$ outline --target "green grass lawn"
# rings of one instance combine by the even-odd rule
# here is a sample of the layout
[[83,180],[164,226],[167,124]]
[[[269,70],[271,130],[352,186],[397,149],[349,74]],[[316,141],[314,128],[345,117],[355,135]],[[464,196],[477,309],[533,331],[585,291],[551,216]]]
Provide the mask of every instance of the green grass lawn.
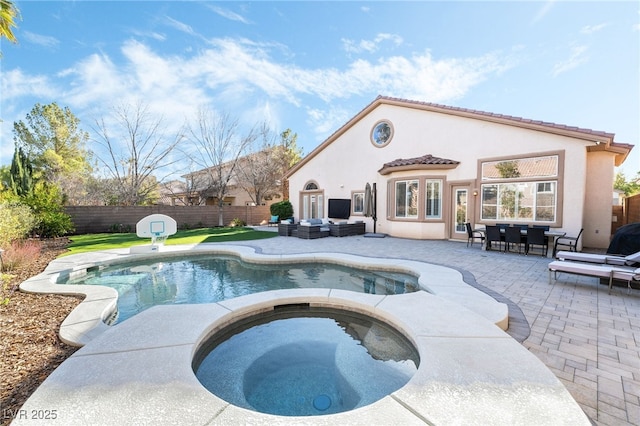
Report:
[[[180,230],[175,235],[169,236],[164,245],[195,244],[209,242],[229,242],[262,239],[276,237],[279,233],[267,231],[256,231],[251,228],[235,227],[224,227],[220,228],[203,228],[188,230]],[[137,245],[150,244],[151,240],[146,238],[140,238],[134,233],[106,233],[104,234],[91,234],[71,236],[70,238],[71,242],[68,247],[69,251],[63,255],[66,255],[94,251],[129,247]]]

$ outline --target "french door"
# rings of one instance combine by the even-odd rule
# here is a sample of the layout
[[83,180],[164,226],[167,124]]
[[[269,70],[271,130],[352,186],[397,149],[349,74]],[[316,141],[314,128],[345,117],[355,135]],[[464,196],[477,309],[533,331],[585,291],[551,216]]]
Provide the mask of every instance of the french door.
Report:
[[451,239],[467,239],[467,233],[465,223],[469,221],[469,187],[458,187],[454,186],[452,189],[452,200],[453,204],[452,208],[451,235]]
[[302,208],[302,219],[322,218],[324,215],[324,203],[323,190],[318,192],[306,192],[302,193],[302,198],[301,202]]

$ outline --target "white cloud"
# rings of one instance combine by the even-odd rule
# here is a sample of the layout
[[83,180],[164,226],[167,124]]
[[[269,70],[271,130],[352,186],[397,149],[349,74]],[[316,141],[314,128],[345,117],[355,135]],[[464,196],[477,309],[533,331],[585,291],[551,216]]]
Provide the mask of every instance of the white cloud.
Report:
[[184,23],[174,19],[168,16],[165,17],[167,25],[177,30],[193,36],[197,36],[197,34],[190,25]]
[[243,16],[228,9],[213,5],[207,4],[207,7],[215,13],[226,19],[238,22],[245,24],[251,23]]
[[533,25],[535,24],[544,18],[550,11],[553,7],[556,1],[557,0],[550,0],[546,2],[545,2],[542,7],[541,7],[533,18],[531,24]]
[[313,130],[316,135],[319,135],[318,142],[320,138],[324,138],[342,126],[351,118],[351,114],[346,109],[339,107],[331,106],[326,109],[307,109],[307,123]]
[[589,61],[589,57],[585,54],[588,52],[588,47],[582,45],[580,46],[574,46],[571,50],[571,54],[569,58],[554,65],[552,72],[553,77],[556,77],[561,74],[571,70]]
[[[89,127],[93,120],[107,114],[112,107],[141,100],[148,105],[151,113],[164,116],[172,130],[181,126],[187,118],[192,118],[200,106],[205,105],[230,112],[246,124],[252,125],[287,107],[300,107],[307,115],[307,120],[318,138],[323,138],[346,122],[353,113],[342,107],[335,107],[336,100],[346,100],[363,96],[369,101],[379,94],[446,104],[461,97],[482,81],[513,66],[509,57],[493,54],[469,58],[434,59],[428,51],[408,57],[400,56],[380,57],[373,61],[358,59],[343,68],[306,68],[276,61],[270,52],[282,46],[256,43],[248,39],[211,39],[209,47],[188,54],[164,55],[156,52],[143,42],[128,40],[120,49],[125,62],[116,63],[109,55],[94,53],[50,78],[23,75],[19,70],[8,70],[2,74],[3,100],[32,94],[57,100],[61,105],[68,105]],[[306,107],[307,98],[322,99],[327,107]],[[375,39],[396,41],[394,37],[381,34]],[[279,122],[282,112],[275,114]],[[288,127],[295,128],[294,124],[284,123]]]
[[343,48],[346,52],[353,53],[360,53],[365,52],[374,53],[379,49],[379,45],[384,41],[390,41],[393,45],[397,46],[401,45],[403,41],[402,37],[394,34],[380,33],[372,40],[360,40],[359,42],[349,39],[342,38]]
[[29,31],[25,31],[21,34],[25,40],[31,43],[45,47],[50,49],[55,48],[60,44],[59,40],[54,37],[37,34],[33,33]]
[[104,102],[110,99],[116,99],[124,97],[134,88],[126,71],[114,64],[108,56],[104,55],[93,54],[76,64],[72,67],[63,71],[61,75],[71,79],[70,88],[69,92],[59,94],[66,99],[73,105],[83,108],[101,104],[104,106]]
[[602,24],[594,25],[588,25],[583,27],[580,32],[583,34],[592,34],[597,32],[603,29],[609,25],[606,23],[600,23]]
[[22,70],[18,68],[11,70],[3,71],[0,75],[1,89],[3,105],[6,105],[8,100],[23,97],[54,97],[56,93],[53,82],[47,76],[39,75],[30,75],[24,74]]
[[150,38],[154,39],[158,41],[165,41],[167,38],[165,34],[160,33],[152,31],[146,32],[140,31],[136,29],[134,29],[130,32],[136,36],[146,38]]

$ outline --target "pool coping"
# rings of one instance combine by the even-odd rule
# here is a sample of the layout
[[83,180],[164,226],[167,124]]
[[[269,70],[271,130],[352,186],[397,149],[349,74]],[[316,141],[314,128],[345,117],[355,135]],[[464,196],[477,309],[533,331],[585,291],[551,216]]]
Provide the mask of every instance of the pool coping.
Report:
[[[425,292],[390,296],[363,294],[342,290],[320,289],[297,289],[264,292],[211,304],[158,306],[149,309],[106,331],[79,350],[54,371],[20,409],[26,418],[18,417],[13,424],[18,425],[35,423],[43,420],[28,417],[33,413],[55,413],[56,421],[66,425],[105,424],[268,424],[272,425],[393,424],[413,425],[484,424],[589,425],[590,421],[562,384],[541,361],[501,330],[482,317],[454,303]],[[238,320],[270,310],[280,304],[307,303],[311,306],[336,308],[372,316],[383,320],[403,333],[415,344],[420,356],[420,367],[405,386],[372,404],[348,412],[312,417],[286,417],[259,413],[230,404],[206,390],[196,378],[191,365],[198,349],[215,332]]]
[[[56,421],[66,425],[105,424],[283,424],[329,425],[334,424],[482,424],[591,425],[589,419],[554,374],[537,358],[497,326],[504,314],[504,305],[464,283],[460,272],[446,267],[419,262],[330,253],[303,255],[263,255],[248,247],[211,245],[165,247],[173,254],[188,252],[234,254],[246,260],[265,262],[330,261],[364,267],[371,265],[420,274],[420,284],[430,290],[398,295],[374,295],[334,289],[300,289],[263,292],[210,304],[155,306],[113,327],[107,326],[101,321],[115,303],[115,294],[99,288],[62,289],[52,282],[62,273],[75,273],[102,262],[113,263],[132,258],[123,249],[56,259],[39,277],[24,283],[25,291],[84,293],[88,298],[67,319],[61,334],[84,345],[51,374],[25,403],[13,425],[42,423],[42,416],[55,416]],[[417,372],[404,387],[372,404],[344,413],[309,417],[288,417],[263,414],[229,404],[208,391],[198,381],[192,368],[193,359],[201,345],[219,330],[241,319],[270,310],[279,305],[297,303],[346,310],[382,319],[406,335],[416,345],[421,361]],[[487,304],[491,309],[479,309],[478,304]]]
[[110,328],[105,321],[115,312],[117,301],[117,291],[111,288],[91,285],[80,285],[68,286],[55,283],[61,275],[81,275],[89,268],[99,265],[110,265],[134,260],[157,259],[192,254],[233,255],[247,262],[262,263],[328,262],[340,265],[382,269],[411,273],[418,276],[421,288],[428,292],[461,305],[481,315],[505,331],[508,327],[509,317],[508,306],[464,282],[462,273],[454,269],[439,265],[403,259],[390,259],[337,253],[285,254],[260,254],[253,247],[210,243],[201,244],[161,246],[159,251],[146,253],[132,253],[130,249],[116,249],[65,256],[52,261],[42,273],[23,282],[20,286],[20,290],[26,292],[60,294],[84,296],[84,300],[65,318],[61,325],[59,334],[62,341],[73,346],[83,346]]

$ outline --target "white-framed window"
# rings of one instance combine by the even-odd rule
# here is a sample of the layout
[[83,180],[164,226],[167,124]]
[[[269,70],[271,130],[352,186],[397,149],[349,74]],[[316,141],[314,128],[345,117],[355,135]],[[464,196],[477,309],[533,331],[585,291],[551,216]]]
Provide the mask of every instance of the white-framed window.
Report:
[[557,203],[559,159],[559,155],[549,155],[540,157],[520,158],[482,163],[481,206],[481,219],[486,220],[528,222],[555,222],[557,218]]
[[419,185],[418,180],[407,180],[405,181],[397,181],[395,184],[395,196],[396,200],[395,205],[395,217],[400,218],[418,218],[418,205]]
[[360,214],[364,214],[364,197],[365,193],[363,192],[354,192],[352,195],[352,213],[357,215]]
[[427,179],[425,182],[426,189],[425,200],[426,201],[425,218],[430,219],[440,219],[442,216],[442,180],[436,179]]

